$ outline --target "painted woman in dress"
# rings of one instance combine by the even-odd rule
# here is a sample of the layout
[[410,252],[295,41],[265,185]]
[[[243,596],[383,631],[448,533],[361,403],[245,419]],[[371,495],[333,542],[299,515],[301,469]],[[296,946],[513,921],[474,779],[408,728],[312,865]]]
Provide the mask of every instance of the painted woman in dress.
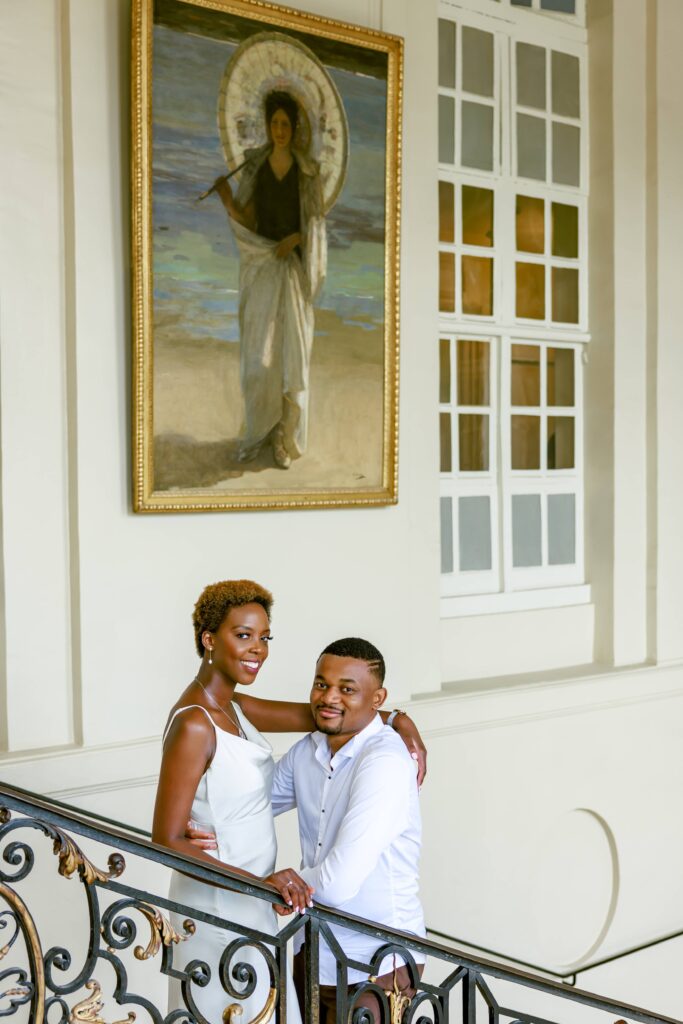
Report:
[[265,113],[268,144],[245,152],[246,164],[235,196],[226,177],[219,178],[214,186],[227,211],[240,254],[240,300],[239,307],[241,382],[245,411],[241,459],[246,462],[266,444],[271,444],[275,464],[284,470],[307,449],[309,370],[314,327],[313,305],[325,277],[327,254],[323,198],[318,164],[294,146],[301,113],[296,101],[288,92],[272,91],[265,98]]

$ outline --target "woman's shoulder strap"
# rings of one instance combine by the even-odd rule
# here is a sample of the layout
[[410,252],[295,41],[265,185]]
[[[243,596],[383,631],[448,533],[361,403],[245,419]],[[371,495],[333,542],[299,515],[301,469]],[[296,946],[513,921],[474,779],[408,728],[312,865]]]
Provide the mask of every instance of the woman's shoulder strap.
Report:
[[214,730],[217,728],[208,710],[201,705],[194,704],[178,707],[173,713],[169,719],[162,738],[162,743],[164,743],[172,724],[177,716],[181,713],[187,710],[197,708],[205,714]]

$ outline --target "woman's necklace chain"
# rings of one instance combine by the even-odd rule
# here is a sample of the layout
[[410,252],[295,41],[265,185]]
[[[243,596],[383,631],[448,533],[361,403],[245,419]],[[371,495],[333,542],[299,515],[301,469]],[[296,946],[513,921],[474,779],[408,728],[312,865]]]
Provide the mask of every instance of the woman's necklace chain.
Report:
[[201,688],[209,700],[214,706],[217,709],[222,712],[225,716],[238,731],[238,735],[245,740],[246,736],[237,718],[227,712],[225,708],[213,697],[196,675],[194,680]]

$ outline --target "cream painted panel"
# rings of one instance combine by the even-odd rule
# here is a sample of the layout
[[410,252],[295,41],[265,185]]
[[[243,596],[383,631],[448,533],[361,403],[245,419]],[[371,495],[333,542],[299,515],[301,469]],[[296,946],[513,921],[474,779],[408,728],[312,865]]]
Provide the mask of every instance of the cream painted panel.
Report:
[[647,381],[646,224],[646,55],[643,41],[646,37],[647,7],[639,0],[620,0],[618,16],[613,17],[613,97],[614,307],[614,659],[615,665],[643,662],[647,655],[647,485],[646,470]]
[[[260,580],[275,592],[273,654],[257,687],[263,695],[307,697],[314,660],[327,641],[349,633],[367,636],[384,649],[389,662],[391,700],[397,702],[418,690],[438,687],[438,525],[436,432],[424,424],[423,410],[431,407],[436,363],[433,265],[435,155],[433,121],[426,95],[431,90],[423,68],[435,66],[436,25],[404,0],[384,4],[384,27],[407,35],[406,78],[412,85],[405,109],[404,282],[402,366],[406,383],[401,408],[400,504],[386,509],[276,513],[133,516],[130,511],[129,408],[128,188],[127,111],[128,24],[126,4],[74,0],[71,13],[74,134],[76,249],[78,289],[77,332],[79,378],[79,488],[85,740],[90,745],[160,734],[169,704],[197,670],[189,615],[202,585],[220,578],[246,576]],[[339,3],[318,9],[322,13],[360,18],[361,5]]]
[[681,319],[680,271],[683,264],[683,193],[681,189],[681,169],[683,164],[683,9],[677,0],[657,0],[657,120],[658,194],[657,313],[657,522],[657,659],[664,661],[683,658],[683,630],[681,626],[681,609],[683,605],[683,531],[680,526],[683,503],[683,404],[680,397],[683,378],[683,323]]
[[[683,828],[671,808],[678,806],[683,779],[679,739],[683,725],[683,670],[673,669],[615,673],[578,680],[553,680],[536,684],[416,702],[412,710],[424,733],[430,753],[430,773],[421,795],[424,824],[422,886],[427,922],[437,930],[555,968],[588,952],[605,921],[609,922],[612,884],[616,891],[613,920],[594,956],[604,956],[679,928],[683,913],[683,885],[679,866],[683,857]],[[642,1004],[680,1017],[680,1005],[672,1001],[680,983],[658,970],[638,980],[639,959],[627,960],[608,978],[605,990]],[[545,884],[555,875],[562,890],[555,893],[555,921],[539,906]],[[586,829],[585,809],[602,818],[607,828]],[[573,905],[583,906],[590,892],[599,906],[577,917]],[[589,974],[581,983],[601,992],[597,975]],[[618,870],[610,866],[609,834],[613,837]],[[620,991],[617,978],[631,979],[627,989]]]
[[0,118],[3,156],[0,167],[0,319],[2,471],[2,506],[7,689],[7,727],[10,750],[63,744],[72,740],[68,518],[68,474],[66,418],[64,272],[62,154],[58,6],[41,0],[13,0],[0,6],[0,63],[2,79]]
[[442,678],[446,683],[544,671],[576,665],[589,665],[593,660],[593,637],[594,605],[582,605],[503,614],[467,616],[442,620]]

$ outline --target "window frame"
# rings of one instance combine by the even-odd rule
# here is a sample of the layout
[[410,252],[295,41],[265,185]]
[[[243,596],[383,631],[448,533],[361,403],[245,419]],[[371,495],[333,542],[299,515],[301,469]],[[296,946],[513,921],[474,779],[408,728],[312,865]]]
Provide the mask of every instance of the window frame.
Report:
[[[514,8],[497,0],[440,0],[439,17],[456,22],[456,95],[460,94],[462,26],[477,28],[494,34],[498,118],[494,134],[501,139],[497,172],[482,171],[438,162],[438,179],[454,185],[454,243],[438,243],[438,250],[455,253],[454,313],[438,312],[439,337],[451,339],[451,416],[452,472],[440,475],[440,496],[452,498],[453,573],[441,573],[441,608],[446,616],[585,603],[590,600],[590,587],[585,583],[583,425],[583,368],[588,342],[588,92],[585,17],[585,4],[579,0],[576,16],[545,12],[535,9]],[[539,344],[544,355],[548,348],[571,348],[574,352],[574,406],[566,412],[574,417],[575,466],[572,470],[511,470],[510,435],[511,421],[510,366],[511,344]],[[547,140],[554,120],[580,125],[580,187],[552,183],[551,166],[544,181],[516,177],[516,49],[518,41],[542,46],[546,51],[547,104],[544,113]],[[489,340],[491,354],[489,472],[458,473],[458,409],[455,382],[458,340]],[[491,514],[491,570],[459,571],[459,497],[489,497]],[[512,495],[526,493],[541,495],[542,567],[512,566]],[[461,194],[464,184],[489,189],[494,193],[494,246],[471,249],[462,244]],[[493,315],[462,314],[461,263],[462,251],[493,258]],[[573,494],[575,505],[575,562],[570,565],[548,565],[548,497],[554,494]],[[564,118],[552,112],[551,73],[553,49],[579,57],[579,119]],[[516,318],[516,266],[521,258],[545,266],[545,318],[541,320]],[[516,235],[516,196],[525,195],[544,200],[544,253],[518,253]],[[552,323],[553,298],[551,280],[553,266],[578,269],[579,305],[577,323]],[[579,241],[577,258],[552,256],[552,202],[577,206]],[[542,393],[539,413],[547,426],[548,416],[562,415],[563,407],[547,406],[547,393]],[[459,157],[461,142],[456,137],[454,157]],[[447,408],[439,401],[440,412]]]

